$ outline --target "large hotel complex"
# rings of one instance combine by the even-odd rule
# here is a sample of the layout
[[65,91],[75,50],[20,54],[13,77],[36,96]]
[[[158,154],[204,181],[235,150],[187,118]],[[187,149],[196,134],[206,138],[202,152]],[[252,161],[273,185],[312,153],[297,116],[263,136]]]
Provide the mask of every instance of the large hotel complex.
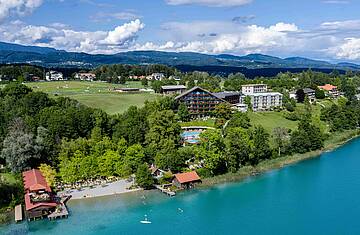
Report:
[[255,111],[262,111],[271,110],[272,108],[281,107],[282,103],[283,95],[278,92],[269,92],[266,84],[252,84],[250,85],[244,85],[242,88],[242,92],[228,92],[212,93],[200,87],[195,87],[177,96],[176,100],[186,105],[189,111],[192,116],[206,116],[215,109],[215,106],[221,103],[226,102],[232,104],[236,108],[242,111],[246,111],[246,97],[250,97],[252,109]]

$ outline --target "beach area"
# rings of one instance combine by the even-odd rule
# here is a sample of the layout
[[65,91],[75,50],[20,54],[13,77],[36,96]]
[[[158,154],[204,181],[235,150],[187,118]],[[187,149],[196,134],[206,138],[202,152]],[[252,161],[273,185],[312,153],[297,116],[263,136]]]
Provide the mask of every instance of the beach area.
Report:
[[62,191],[58,192],[58,195],[68,195],[72,196],[70,200],[75,200],[89,198],[99,197],[113,195],[127,193],[142,190],[141,188],[131,189],[130,189],[133,184],[133,182],[122,179],[114,182],[108,183],[105,185],[99,185],[95,187],[92,188],[88,187],[82,188],[81,190],[75,189],[68,190],[66,191]]

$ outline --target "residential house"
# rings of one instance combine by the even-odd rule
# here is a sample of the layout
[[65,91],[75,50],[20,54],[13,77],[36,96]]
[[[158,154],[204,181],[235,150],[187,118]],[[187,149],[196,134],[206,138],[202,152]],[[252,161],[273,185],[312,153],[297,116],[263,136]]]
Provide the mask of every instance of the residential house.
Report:
[[290,92],[289,93],[289,98],[292,99],[297,100],[297,98],[296,91],[292,91]]
[[48,73],[47,71],[45,78],[46,76],[46,81],[57,81],[64,80],[64,77],[62,73],[61,72],[53,71],[49,71]]
[[165,75],[162,73],[154,73],[148,76],[147,77],[148,80],[153,80],[160,81],[164,79],[165,79]]
[[182,85],[168,85],[166,86],[162,86],[161,89],[162,94],[170,95],[173,94],[181,94],[185,92],[186,90],[186,86]]
[[207,116],[213,111],[214,111],[216,106],[221,103],[226,102],[226,101],[220,98],[208,91],[200,87],[196,86],[175,98],[177,102],[184,103],[187,107],[191,116],[194,117],[202,117]]
[[158,179],[162,178],[164,175],[165,171],[162,170],[153,165],[150,167],[151,175],[154,177],[152,178]]
[[307,96],[310,102],[311,103],[317,102],[316,101],[316,99],[315,90],[314,90],[310,88],[304,88],[303,90],[305,95]]
[[94,81],[96,78],[96,74],[92,73],[76,73],[74,77],[76,79],[83,81]]
[[324,90],[327,96],[328,95],[330,97],[335,98],[339,97],[340,94],[337,88],[337,86],[334,86],[330,84],[325,84],[324,86],[320,86],[317,88]]
[[183,173],[175,174],[175,178],[173,180],[173,185],[181,189],[188,189],[193,188],[196,184],[201,183],[201,179],[196,172],[197,171],[193,171],[191,172],[187,172]]

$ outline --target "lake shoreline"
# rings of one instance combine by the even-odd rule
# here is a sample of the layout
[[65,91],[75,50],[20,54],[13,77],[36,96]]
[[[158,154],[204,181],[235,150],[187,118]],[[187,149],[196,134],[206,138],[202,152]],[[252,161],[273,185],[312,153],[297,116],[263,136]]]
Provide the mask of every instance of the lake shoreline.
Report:
[[272,170],[280,169],[287,166],[296,164],[303,161],[319,157],[324,153],[336,150],[336,149],[341,147],[360,136],[360,130],[350,130],[336,133],[332,133],[334,137],[330,138],[325,145],[323,149],[309,152],[302,154],[295,154],[278,158],[267,160],[260,163],[256,166],[244,166],[238,171],[234,173],[228,173],[221,175],[216,176],[202,179],[202,183],[197,186],[198,189],[212,187],[216,185],[229,183],[236,182],[241,182],[249,178],[266,173]]
[[[353,130],[336,133],[332,134],[338,136],[328,139],[329,143],[326,143],[324,148],[320,150],[309,152],[302,154],[296,154],[268,160],[262,162],[255,167],[251,166],[246,166],[241,168],[238,172],[234,173],[227,173],[223,175],[220,175],[209,178],[202,179],[202,184],[197,185],[196,189],[202,189],[209,188],[213,187],[217,185],[229,183],[239,183],[249,178],[269,172],[272,170],[280,169],[307,160],[319,157],[324,153],[336,150],[337,148],[341,147],[360,136],[360,130]],[[137,189],[119,193],[111,193],[92,197],[74,198],[70,201],[80,201],[84,199],[91,199],[112,196],[129,194],[134,192],[141,191],[141,189]],[[1,226],[6,226],[7,222],[3,223],[0,223]],[[0,215],[5,214],[9,215],[10,212],[0,213]]]

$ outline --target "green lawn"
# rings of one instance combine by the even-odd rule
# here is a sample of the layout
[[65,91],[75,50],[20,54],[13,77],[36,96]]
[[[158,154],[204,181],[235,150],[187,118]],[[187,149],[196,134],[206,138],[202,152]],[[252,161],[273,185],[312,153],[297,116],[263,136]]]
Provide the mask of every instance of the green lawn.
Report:
[[25,83],[35,91],[40,91],[48,93],[52,97],[69,97],[75,99],[84,104],[90,107],[102,109],[103,110],[110,114],[122,113],[129,107],[133,105],[141,107],[146,100],[154,100],[158,95],[149,92],[127,93],[118,93],[111,90],[115,88],[125,87],[130,88],[144,88],[140,82],[128,82],[124,85],[120,84],[112,84],[101,82],[65,81],[60,81],[56,82],[37,82]]
[[215,127],[215,119],[210,118],[206,120],[199,119],[188,122],[182,122],[179,124],[183,127],[192,126],[202,126],[211,127]]
[[69,97],[77,100],[81,103],[86,105],[90,107],[102,109],[109,114],[114,114],[121,113],[127,110],[130,106],[134,106],[143,107],[145,100],[154,100],[158,95],[153,94],[149,93],[128,93],[130,94],[122,93],[101,93],[97,94],[84,94],[68,95]]
[[293,130],[297,128],[297,121],[293,121],[289,120],[284,117],[282,112],[250,112],[248,115],[250,119],[253,126],[260,125],[264,127],[270,135],[272,133],[274,128],[279,127],[284,127]]

